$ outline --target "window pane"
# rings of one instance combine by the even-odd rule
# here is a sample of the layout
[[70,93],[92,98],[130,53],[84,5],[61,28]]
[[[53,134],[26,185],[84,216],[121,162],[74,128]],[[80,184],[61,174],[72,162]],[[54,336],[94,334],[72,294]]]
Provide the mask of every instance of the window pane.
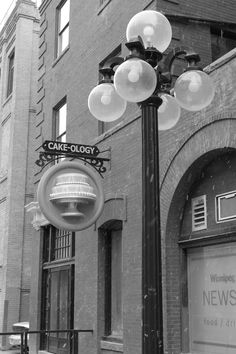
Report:
[[70,8],[70,4],[69,0],[67,0],[63,6],[61,7],[59,15],[59,32],[61,32],[63,28],[64,28],[69,21]]
[[57,135],[59,136],[63,134],[66,130],[66,126],[67,110],[67,104],[64,104],[59,110],[59,115],[58,120],[59,118],[58,127],[58,133]]
[[7,92],[7,97],[12,93],[13,87],[14,70],[14,54],[13,52],[9,58],[9,66],[8,75]]
[[188,251],[188,283],[189,305],[190,341],[190,353],[219,353],[235,354],[236,342],[235,332],[236,324],[235,316],[236,296],[235,282],[236,282],[235,268],[236,256],[236,247],[234,243],[224,245],[210,246],[202,248],[193,249]]
[[63,30],[64,31],[60,33],[59,38],[59,54],[64,51],[69,44],[69,27],[67,27]]
[[111,285],[111,237],[109,232],[108,231],[105,235],[104,242],[104,272],[103,276],[104,282],[104,307],[105,323],[104,334],[107,336],[111,334],[111,292],[112,294]]
[[50,328],[51,330],[56,329],[58,329],[58,290],[59,272],[57,271],[51,273],[51,285],[50,308]]
[[44,235],[43,252],[43,262],[49,262],[50,260],[50,227],[45,227],[44,230]]
[[112,335],[116,337],[121,337],[123,333],[122,305],[122,233],[121,229],[117,230],[108,230],[104,236],[104,241],[103,245],[104,249],[103,253],[104,257],[104,307],[105,325],[104,332],[105,336]]
[[56,260],[65,259],[66,259],[70,258],[74,256],[74,233],[67,231],[56,229],[55,227],[51,226],[49,227],[45,227],[44,235],[43,250],[43,262],[52,262]]
[[54,252],[53,250],[54,258],[52,259],[56,260],[68,258],[70,258],[72,253],[71,249],[72,247],[72,237],[73,237],[71,232],[60,230],[56,230],[55,238],[54,243]]
[[66,133],[64,133],[60,138],[61,143],[62,142],[66,142]]
[[112,307],[111,312],[111,330],[112,334],[121,335],[122,333],[122,291],[121,293],[122,285],[122,257],[121,234],[121,230],[116,231],[114,229],[112,232],[112,245],[111,250],[112,254],[111,275]]
[[[42,293],[41,308],[41,329],[49,329],[50,327],[49,319],[50,311],[49,302],[50,304],[50,297],[49,299],[50,293],[50,272],[47,270],[43,270],[42,277],[42,290],[41,295]],[[41,346],[42,348],[46,348],[47,342],[47,337],[45,334],[41,334],[40,338]]]
[[[116,125],[118,124],[119,120],[118,121],[108,122],[106,122],[98,121],[98,134],[100,135],[104,133],[106,131],[112,128]],[[106,58],[99,63],[99,69],[103,68],[107,61],[112,58],[114,57],[118,57],[122,55],[121,46],[120,44],[116,49],[111,52]],[[99,76],[98,81],[101,81],[102,79],[102,75],[99,71]],[[102,1],[101,0],[100,5],[102,5],[104,1]],[[116,67],[114,67],[114,70],[116,70]]]
[[216,60],[231,50],[235,48],[236,44],[236,32],[227,31],[222,28],[218,27],[212,27],[211,30],[211,39],[212,59],[213,61]]
[[[60,297],[60,301],[59,308],[60,306],[59,321],[59,327],[61,330],[70,328],[69,327],[68,318],[69,305],[68,300],[68,296],[69,276],[69,272],[68,270],[64,270],[60,272],[60,291],[59,289]],[[60,335],[61,337],[66,336],[66,332],[64,335]]]

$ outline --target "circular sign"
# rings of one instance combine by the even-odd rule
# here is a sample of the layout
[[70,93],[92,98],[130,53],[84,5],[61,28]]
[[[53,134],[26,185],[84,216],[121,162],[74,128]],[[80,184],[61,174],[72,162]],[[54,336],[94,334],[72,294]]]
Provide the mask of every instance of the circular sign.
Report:
[[104,204],[104,194],[100,178],[92,169],[80,163],[65,161],[48,169],[42,177],[39,183],[37,193],[37,197],[41,211],[50,222],[51,224],[60,229],[72,231],[79,231],[87,228],[93,224],[98,218],[102,212]]

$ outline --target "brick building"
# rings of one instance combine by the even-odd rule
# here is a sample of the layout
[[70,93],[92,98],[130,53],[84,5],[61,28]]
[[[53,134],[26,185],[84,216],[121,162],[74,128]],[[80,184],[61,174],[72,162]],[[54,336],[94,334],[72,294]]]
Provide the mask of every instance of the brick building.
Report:
[[[41,26],[39,49],[38,108],[35,122],[37,151],[41,150],[42,143],[47,139],[95,145],[110,154],[110,162],[103,182],[106,202],[103,213],[94,226],[84,231],[73,233],[56,229],[41,215],[36,202],[31,204],[34,215],[33,224],[38,231],[33,231],[33,260],[31,291],[31,316],[30,323],[32,329],[92,329],[94,333],[81,335],[79,349],[81,353],[96,353],[111,354],[119,352],[133,354],[141,353],[142,319],[141,279],[142,263],[142,227],[141,128],[140,109],[134,104],[129,104],[124,117],[114,123],[98,123],[88,111],[87,102],[88,95],[99,79],[98,70],[110,56],[128,55],[124,45],[126,24],[134,14],[145,9],[156,9],[165,13],[172,25],[173,36],[170,48],[184,44],[192,47],[200,54],[203,65],[215,83],[216,93],[212,104],[201,112],[192,113],[182,110],[181,119],[173,129],[160,133],[160,180],[161,202],[163,284],[164,342],[165,354],[201,353],[209,349],[221,354],[221,348],[225,346],[230,354],[235,350],[233,307],[235,303],[235,273],[233,269],[236,262],[234,253],[235,243],[235,144],[234,129],[236,114],[235,100],[236,32],[235,20],[236,6],[234,1],[166,1],[131,0],[127,1],[88,1],[82,6],[76,0],[58,1],[44,0],[40,8]],[[30,353],[69,353],[69,343],[64,336],[56,334],[40,337],[30,336]],[[183,65],[183,59],[178,59],[174,64],[174,74],[178,75]],[[36,187],[44,171],[35,166],[35,183]],[[197,216],[197,209],[201,208],[201,220]]]
[[[38,45],[39,15],[35,3],[30,1],[19,0],[16,4],[0,33],[0,70],[1,74],[0,87],[0,115],[1,119],[0,130],[0,240],[0,332],[12,331],[12,323],[23,321],[29,321],[29,303],[31,256],[31,239],[32,235],[30,219],[23,206],[33,200],[34,194],[34,188],[32,171],[34,163],[35,148],[30,137],[34,128],[33,124],[36,108],[37,57]],[[7,345],[6,338],[0,341],[3,346]]]

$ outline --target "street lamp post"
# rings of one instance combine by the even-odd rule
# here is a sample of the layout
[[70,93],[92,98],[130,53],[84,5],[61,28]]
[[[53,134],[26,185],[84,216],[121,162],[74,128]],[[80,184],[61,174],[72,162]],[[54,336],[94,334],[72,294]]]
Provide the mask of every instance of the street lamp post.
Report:
[[160,215],[159,175],[159,160],[158,127],[158,109],[162,102],[158,96],[153,96],[148,100],[141,104],[142,114],[142,187],[143,194],[142,235],[142,317],[143,324],[142,331],[142,341],[143,353],[163,353],[163,337],[162,304],[162,283],[161,260],[161,238]]
[[[204,108],[212,101],[214,94],[213,86],[208,76],[195,64],[200,60],[199,56],[192,51],[184,47],[180,47],[170,52],[162,64],[162,54],[170,44],[172,32],[169,22],[163,14],[155,11],[148,10],[136,14],[130,21],[127,27],[126,36],[128,41],[126,45],[130,51],[130,55],[124,60],[120,58],[113,58],[101,71],[104,77],[100,84],[91,91],[88,101],[90,112],[98,119],[104,121],[112,121],[122,117],[126,107],[126,101],[139,103],[141,109],[142,131],[142,188],[143,192],[142,233],[142,354],[163,354],[163,330],[162,295],[161,248],[160,203],[159,180],[159,157],[158,130],[164,130],[172,128],[180,118],[180,106],[191,111],[196,111]],[[186,71],[177,79],[174,89],[174,98],[170,93],[172,77],[170,71],[173,60],[180,54],[184,54],[188,64]],[[118,64],[117,70],[113,68]]]

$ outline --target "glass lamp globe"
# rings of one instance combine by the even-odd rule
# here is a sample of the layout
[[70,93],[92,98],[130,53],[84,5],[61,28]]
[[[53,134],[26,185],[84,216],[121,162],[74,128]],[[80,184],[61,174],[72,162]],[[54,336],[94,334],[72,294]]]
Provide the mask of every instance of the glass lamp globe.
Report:
[[90,111],[93,116],[99,120],[106,122],[111,122],[116,120],[120,118],[124,113],[126,109],[127,102],[118,95],[113,84],[111,83],[103,83],[93,88],[88,98],[88,106]]
[[207,74],[202,71],[198,70],[191,70],[187,71],[177,78],[176,83],[175,82],[174,92],[176,99],[180,106],[190,111],[197,111],[202,109],[208,106],[211,102],[214,96],[214,87],[211,78]]
[[167,49],[171,41],[172,35],[172,31],[171,26],[168,20],[164,15],[159,12],[151,10],[146,10],[136,14],[134,17],[132,17],[127,26],[126,33],[127,40],[129,41],[133,38],[141,37],[144,43],[145,48],[150,47],[155,47],[158,51],[163,52]]
[[128,60],[123,63],[116,69],[114,77],[114,85],[117,92],[121,97],[127,101],[132,102],[141,102],[145,100],[151,96],[156,88],[157,80],[155,71],[150,64],[144,61],[137,58],[133,58]]
[[181,109],[177,102],[175,98],[168,94],[163,94],[160,96],[162,100],[163,101],[158,110],[158,130],[166,130],[170,129],[175,126],[178,121],[180,117],[181,111]]

